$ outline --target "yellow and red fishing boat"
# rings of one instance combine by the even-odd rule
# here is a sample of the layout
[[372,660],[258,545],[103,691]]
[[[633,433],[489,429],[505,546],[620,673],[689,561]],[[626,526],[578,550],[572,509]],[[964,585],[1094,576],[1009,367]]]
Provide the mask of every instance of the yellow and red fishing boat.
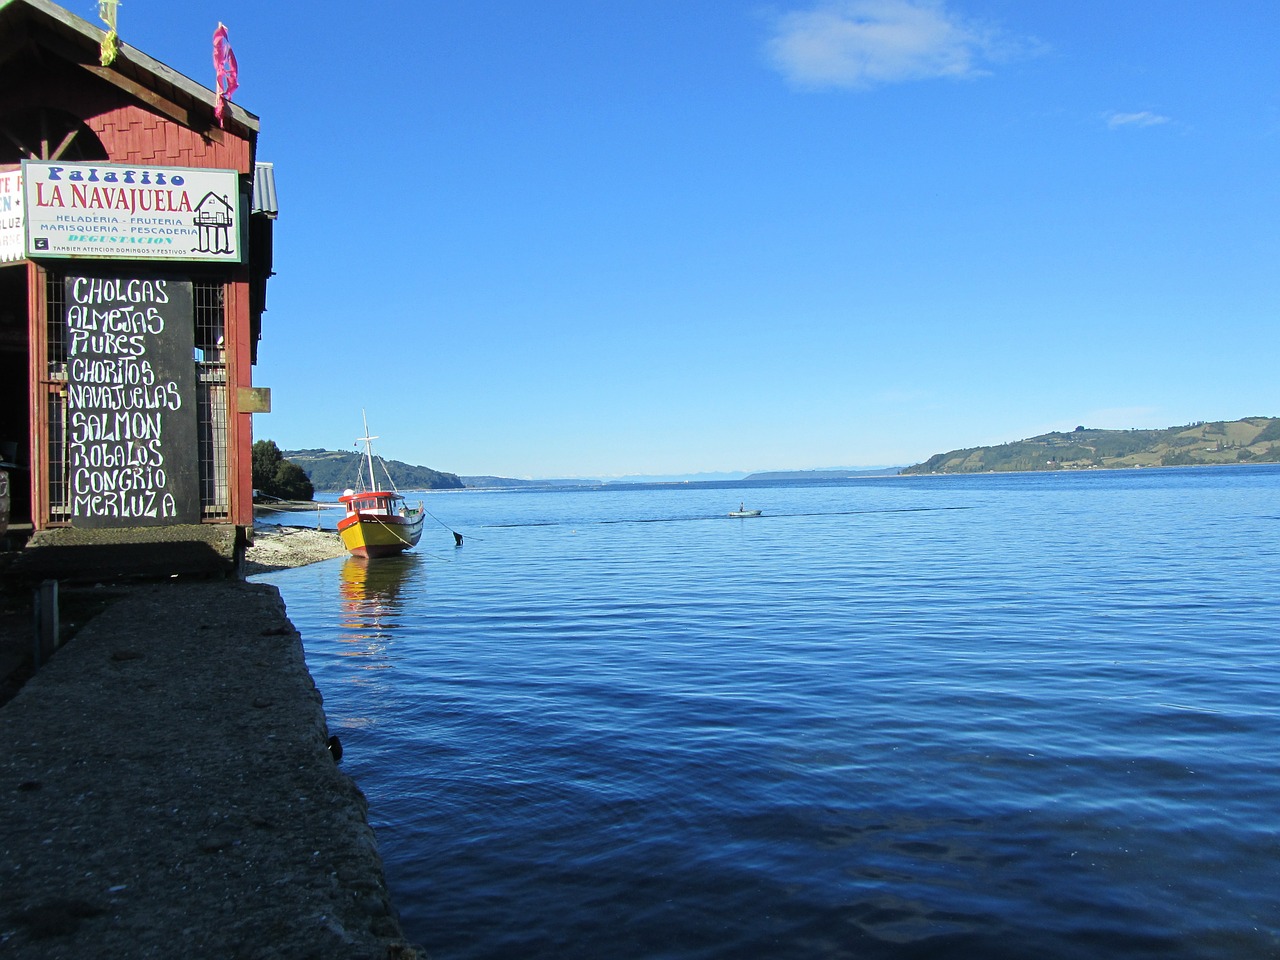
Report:
[[[421,502],[414,508],[395,490],[378,489],[375,480],[371,442],[378,437],[370,436],[365,419],[365,436],[356,441],[364,443],[369,476],[367,488],[360,491],[346,489],[338,500],[346,506],[346,515],[338,521],[337,530],[345,548],[355,557],[376,558],[398,554],[416,545],[421,537],[425,515],[425,507]],[[363,468],[359,483],[363,485]]]

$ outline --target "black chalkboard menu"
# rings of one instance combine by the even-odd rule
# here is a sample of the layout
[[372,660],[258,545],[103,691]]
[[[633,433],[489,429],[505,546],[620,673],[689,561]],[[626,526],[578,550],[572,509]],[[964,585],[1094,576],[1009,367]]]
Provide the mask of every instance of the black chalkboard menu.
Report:
[[147,526],[199,522],[200,514],[192,283],[165,278],[115,275],[111,276],[69,276],[65,279],[68,393],[66,433],[68,443],[67,470],[73,527]]

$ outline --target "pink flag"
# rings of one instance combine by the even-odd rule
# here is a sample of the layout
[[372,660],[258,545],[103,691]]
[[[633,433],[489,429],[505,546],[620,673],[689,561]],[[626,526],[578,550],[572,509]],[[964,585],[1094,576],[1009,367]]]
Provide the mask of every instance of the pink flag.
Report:
[[227,28],[220,21],[213,35],[213,63],[216,73],[216,92],[215,115],[221,127],[225,126],[224,122],[225,106],[238,86],[238,68],[235,56],[229,42]]

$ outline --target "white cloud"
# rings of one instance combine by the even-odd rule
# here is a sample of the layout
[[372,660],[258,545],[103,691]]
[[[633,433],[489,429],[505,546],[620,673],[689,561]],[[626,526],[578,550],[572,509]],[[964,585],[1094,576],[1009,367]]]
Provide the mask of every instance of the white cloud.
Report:
[[766,48],[772,64],[792,82],[801,86],[863,89],[886,84],[933,78],[968,78],[987,74],[982,63],[1000,58],[1002,45],[994,32],[963,21],[948,11],[942,0],[825,0],[811,9],[781,14]]
[[1149,111],[1126,113],[1113,112],[1106,115],[1106,121],[1109,128],[1116,129],[1127,126],[1146,127],[1164,124],[1169,122],[1169,118]]

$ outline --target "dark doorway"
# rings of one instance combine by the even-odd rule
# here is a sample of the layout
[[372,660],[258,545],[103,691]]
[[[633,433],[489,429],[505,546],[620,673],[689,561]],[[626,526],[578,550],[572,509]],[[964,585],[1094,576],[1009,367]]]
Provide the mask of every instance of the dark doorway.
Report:
[[31,439],[28,301],[28,266],[26,262],[0,264],[0,468],[9,471],[10,529],[31,524]]

